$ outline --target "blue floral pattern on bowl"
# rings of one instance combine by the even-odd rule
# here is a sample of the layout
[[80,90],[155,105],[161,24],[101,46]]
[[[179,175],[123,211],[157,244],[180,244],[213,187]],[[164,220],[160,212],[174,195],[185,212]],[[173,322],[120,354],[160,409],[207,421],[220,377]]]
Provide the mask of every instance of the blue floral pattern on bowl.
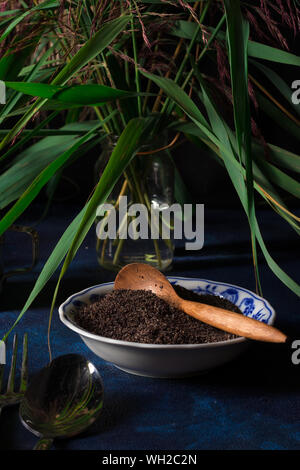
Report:
[[[245,316],[270,324],[274,316],[274,311],[264,299],[249,291],[240,287],[231,286],[224,283],[212,281],[207,281],[195,279],[195,280],[190,279],[191,284],[195,283],[195,286],[190,285],[190,289],[199,294],[210,294],[219,296],[228,300],[237,306]],[[169,278],[172,285],[181,285],[185,287],[184,278]]]

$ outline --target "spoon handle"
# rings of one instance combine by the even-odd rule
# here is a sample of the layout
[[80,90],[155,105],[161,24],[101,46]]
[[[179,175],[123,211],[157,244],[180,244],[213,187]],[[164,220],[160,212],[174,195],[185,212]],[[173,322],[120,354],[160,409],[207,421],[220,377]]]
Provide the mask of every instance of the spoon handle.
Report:
[[53,441],[53,439],[51,438],[40,438],[38,442],[36,444],[33,450],[48,450],[51,448]]
[[181,299],[180,308],[186,313],[210,325],[230,333],[255,340],[278,343],[285,343],[287,340],[287,336],[279,330],[260,321],[244,316],[244,315],[208,305]]

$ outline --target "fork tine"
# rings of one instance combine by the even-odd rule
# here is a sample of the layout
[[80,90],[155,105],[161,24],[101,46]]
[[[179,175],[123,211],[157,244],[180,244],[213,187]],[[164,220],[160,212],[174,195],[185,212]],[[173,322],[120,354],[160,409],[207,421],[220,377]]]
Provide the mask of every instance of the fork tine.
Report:
[[15,334],[13,340],[13,352],[12,354],[11,365],[8,379],[7,388],[7,393],[12,393],[14,388],[15,371],[16,365],[17,352],[18,338],[17,334]]
[[25,392],[27,387],[28,373],[28,337],[27,333],[25,333],[23,339],[23,345],[22,362],[21,369],[20,388],[20,392]]
[[[4,378],[5,363],[1,364],[0,365],[0,395],[2,390],[3,376]],[[6,341],[4,341],[4,345],[6,346]]]
[[1,364],[0,367],[0,393],[1,395],[2,385],[3,378],[4,372],[4,366],[5,368],[4,364]]

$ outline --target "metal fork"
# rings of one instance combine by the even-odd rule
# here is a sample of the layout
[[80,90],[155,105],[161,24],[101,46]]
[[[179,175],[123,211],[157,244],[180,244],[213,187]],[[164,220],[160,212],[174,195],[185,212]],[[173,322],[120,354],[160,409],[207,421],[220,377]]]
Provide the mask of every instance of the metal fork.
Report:
[[1,392],[5,366],[4,364],[0,364],[0,415],[3,408],[11,405],[18,404],[22,399],[26,390],[28,377],[28,344],[27,333],[25,333],[23,339],[23,343],[22,360],[20,380],[19,390],[15,392],[15,376],[17,356],[18,340],[17,334],[14,335],[13,342],[13,349],[9,374],[7,384],[6,391]]

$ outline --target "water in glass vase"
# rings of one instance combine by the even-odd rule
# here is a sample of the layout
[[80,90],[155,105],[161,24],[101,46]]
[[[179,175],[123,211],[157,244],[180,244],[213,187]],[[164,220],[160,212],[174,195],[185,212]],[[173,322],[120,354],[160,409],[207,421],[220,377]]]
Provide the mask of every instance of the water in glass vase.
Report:
[[[162,240],[156,240],[155,245],[152,240],[133,240],[129,239],[125,240],[115,240],[106,239],[107,242],[102,242],[98,248],[98,261],[100,265],[108,269],[117,271],[127,264],[138,262],[150,264],[160,270],[166,270],[171,267],[173,259],[173,246],[170,239],[170,243],[168,247]],[[101,250],[101,244],[103,249],[105,250]]]

